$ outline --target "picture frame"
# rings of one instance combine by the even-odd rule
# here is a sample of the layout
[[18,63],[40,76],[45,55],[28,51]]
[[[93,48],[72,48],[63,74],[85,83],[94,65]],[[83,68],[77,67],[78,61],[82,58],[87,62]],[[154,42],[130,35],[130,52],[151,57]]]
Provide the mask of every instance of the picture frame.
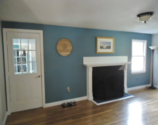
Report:
[[110,54],[114,53],[115,47],[115,38],[107,37],[97,37],[97,41],[96,52],[98,54],[109,54],[112,53]]

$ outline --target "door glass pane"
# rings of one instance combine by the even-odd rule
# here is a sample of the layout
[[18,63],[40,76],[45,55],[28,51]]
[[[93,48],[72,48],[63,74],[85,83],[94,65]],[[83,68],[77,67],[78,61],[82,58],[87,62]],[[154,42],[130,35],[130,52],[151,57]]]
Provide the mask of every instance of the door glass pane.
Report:
[[14,51],[14,57],[23,57],[27,56],[28,52],[29,51]]
[[14,62],[18,64],[20,64],[22,62],[21,59],[22,51],[14,51]]
[[28,51],[23,51],[21,56],[22,62],[23,63],[27,64],[25,63],[29,61],[29,56]]
[[36,61],[36,52],[34,51],[30,51],[29,54],[29,58],[30,56],[29,61]]
[[21,65],[22,64],[15,64],[14,68],[15,66],[15,74],[22,74]]
[[21,63],[21,57],[14,57],[14,62],[17,63]]
[[22,64],[22,69],[23,73],[28,73],[27,64]]
[[13,50],[19,50],[20,48],[20,39],[13,39]]
[[26,50],[22,51],[21,50],[20,56],[22,57],[26,57],[28,55],[28,51],[24,51]]
[[30,70],[29,68],[30,72],[31,73],[36,73],[37,71],[36,66],[36,62],[31,62],[29,66]]
[[25,65],[27,61],[26,57],[23,57],[21,58],[22,60],[23,65],[25,62]]
[[24,73],[27,74],[25,73],[30,73],[29,70],[30,63],[28,62],[22,65],[23,70],[23,74]]
[[22,51],[14,51],[14,57],[20,57],[22,55]]
[[22,57],[22,63],[26,63],[27,60],[26,57]]
[[35,50],[36,49],[35,46],[36,48],[35,39],[29,39],[29,50]]
[[21,39],[21,49],[24,50],[28,50],[28,39]]

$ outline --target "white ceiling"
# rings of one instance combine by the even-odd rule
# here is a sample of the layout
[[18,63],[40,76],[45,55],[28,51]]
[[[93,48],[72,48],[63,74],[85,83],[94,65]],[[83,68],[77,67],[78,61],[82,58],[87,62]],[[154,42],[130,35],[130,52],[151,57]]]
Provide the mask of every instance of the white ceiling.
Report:
[[[27,22],[45,24],[78,27],[89,28],[110,30],[125,31],[145,33],[153,34],[158,32],[158,0],[0,0],[0,19],[3,20],[10,21]],[[145,12],[148,11],[155,11],[154,15],[151,20],[148,21],[147,24],[144,24],[137,19],[136,15],[139,13]]]

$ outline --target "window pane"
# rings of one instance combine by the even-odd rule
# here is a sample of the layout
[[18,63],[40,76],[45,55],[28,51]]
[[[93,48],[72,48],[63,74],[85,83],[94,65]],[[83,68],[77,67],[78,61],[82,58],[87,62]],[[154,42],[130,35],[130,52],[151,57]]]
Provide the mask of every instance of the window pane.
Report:
[[37,71],[36,66],[36,62],[32,62],[32,64],[31,62],[29,66],[30,70],[30,73],[36,73]]
[[27,55],[28,51],[14,51],[14,57],[22,57]]
[[30,51],[29,53],[30,61],[36,61],[36,52],[34,51]]
[[25,64],[26,64],[27,60],[27,58],[26,57],[22,57],[22,63]]
[[16,50],[20,49],[20,39],[13,39],[13,49]]
[[28,51],[21,51],[20,56],[22,57],[26,57],[28,55]]
[[[14,51],[14,59],[16,60],[17,58],[17,62],[25,62],[30,59],[27,58],[29,58],[28,53],[28,51]],[[21,59],[20,60],[20,58],[21,58]]]
[[28,50],[28,39],[21,39],[21,49],[26,50]]
[[22,74],[21,65],[22,64],[15,64],[14,69],[15,67],[15,74]]
[[35,39],[29,39],[29,50],[35,50],[36,49],[35,46],[36,46],[35,43]]
[[22,51],[14,51],[14,57],[20,57],[20,56],[22,53]]
[[14,57],[14,62],[20,64],[21,62],[21,57]]
[[132,57],[132,71],[134,72],[143,71],[144,69],[144,57]]
[[28,63],[26,63],[22,65],[23,71],[24,74],[29,73],[29,69],[30,63],[26,62]]
[[143,56],[144,54],[144,42],[132,42],[132,55],[135,56]]
[[28,71],[27,64],[22,64],[22,69],[23,73],[27,73]]

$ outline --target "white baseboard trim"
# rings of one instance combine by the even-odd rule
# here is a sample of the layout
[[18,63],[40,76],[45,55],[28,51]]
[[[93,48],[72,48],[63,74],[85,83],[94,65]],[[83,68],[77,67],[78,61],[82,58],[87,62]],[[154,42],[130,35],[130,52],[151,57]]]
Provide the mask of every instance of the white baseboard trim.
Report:
[[2,125],[5,125],[7,120],[8,114],[6,111],[5,117],[3,121]]
[[148,84],[144,85],[133,87],[128,88],[128,91],[141,89],[146,88],[146,87],[151,85],[152,84]]
[[46,103],[44,106],[44,108],[48,107],[57,106],[55,105],[60,105],[65,102],[76,101],[80,101],[89,99],[86,97],[88,96],[83,96],[85,97],[82,97],[70,99],[59,101],[50,103]]
[[[70,99],[59,101],[50,103],[46,103],[44,106],[44,108],[49,107],[60,105],[65,102],[74,101],[78,101],[87,100],[88,99],[87,96],[83,96],[85,97],[82,97]],[[139,86],[128,88],[128,91],[140,89],[147,88],[145,87],[150,86],[150,84],[146,84],[146,85]]]

